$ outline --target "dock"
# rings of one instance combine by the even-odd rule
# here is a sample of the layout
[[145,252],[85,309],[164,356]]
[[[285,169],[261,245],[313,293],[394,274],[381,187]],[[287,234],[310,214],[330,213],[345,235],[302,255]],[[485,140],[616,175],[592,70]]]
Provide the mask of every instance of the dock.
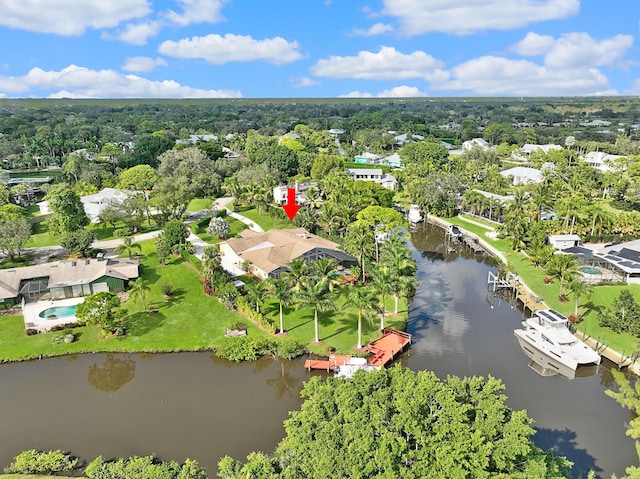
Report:
[[[381,338],[369,344],[366,349],[371,355],[368,360],[366,365],[372,367],[384,367],[395,359],[398,354],[405,350],[411,343],[411,334],[391,328],[384,328]],[[309,359],[305,360],[304,367],[308,370],[312,369],[317,370],[336,371],[339,367],[349,363],[352,357],[351,355],[332,355],[327,359]]]
[[508,301],[512,299],[514,306],[519,300],[523,306],[523,315],[526,308],[533,313],[539,310],[548,309],[540,297],[538,297],[522,282],[518,276],[508,271],[505,277],[500,277],[489,270],[487,284],[494,294],[500,291],[507,291],[512,298],[507,298]]

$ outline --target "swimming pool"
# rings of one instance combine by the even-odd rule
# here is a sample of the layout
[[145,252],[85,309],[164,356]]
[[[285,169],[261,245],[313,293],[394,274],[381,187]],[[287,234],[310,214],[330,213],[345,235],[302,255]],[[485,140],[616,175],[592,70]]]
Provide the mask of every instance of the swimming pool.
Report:
[[56,319],[64,317],[74,316],[76,311],[76,305],[69,306],[59,306],[46,309],[40,312],[38,316],[41,318],[50,319]]
[[593,275],[602,273],[597,268],[589,267],[582,267],[581,270],[583,273]]

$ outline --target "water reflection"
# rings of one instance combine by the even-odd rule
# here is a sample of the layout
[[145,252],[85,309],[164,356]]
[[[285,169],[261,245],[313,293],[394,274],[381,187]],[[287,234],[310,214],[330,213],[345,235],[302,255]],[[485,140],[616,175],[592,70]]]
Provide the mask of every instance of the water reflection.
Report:
[[95,363],[89,366],[89,371],[87,375],[88,382],[97,389],[106,392],[114,392],[118,390],[123,386],[131,381],[135,376],[135,372],[136,362],[130,358],[119,358],[112,355],[107,355],[101,367]]
[[574,463],[572,470],[574,477],[587,477],[587,474],[592,470],[598,474],[604,471],[597,465],[595,458],[585,449],[580,447],[576,433],[568,429],[536,428],[535,441],[537,446],[546,451],[547,450],[561,451],[570,461]]
[[299,376],[297,377],[293,375],[291,369],[295,367],[296,369],[300,368],[299,363],[290,361],[278,360],[279,366],[279,374],[275,377],[266,379],[266,383],[275,389],[276,394],[276,399],[281,399],[284,397],[298,397],[302,387],[302,382]]

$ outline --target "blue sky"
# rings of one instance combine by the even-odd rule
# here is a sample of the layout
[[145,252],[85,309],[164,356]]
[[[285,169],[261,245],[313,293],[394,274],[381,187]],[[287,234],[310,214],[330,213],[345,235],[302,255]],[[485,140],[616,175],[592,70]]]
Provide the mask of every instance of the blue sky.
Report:
[[167,0],[0,0],[0,97],[139,98],[391,97],[640,95],[640,3],[636,0],[413,0]]

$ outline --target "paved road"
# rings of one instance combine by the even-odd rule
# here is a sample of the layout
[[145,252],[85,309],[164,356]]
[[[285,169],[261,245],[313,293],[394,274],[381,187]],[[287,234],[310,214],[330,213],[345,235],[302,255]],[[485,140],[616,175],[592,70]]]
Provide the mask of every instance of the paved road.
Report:
[[[56,245],[54,246],[48,246],[28,248],[24,248],[23,252],[34,258],[34,263],[42,263],[54,258],[61,258],[65,257],[64,249],[60,246]],[[264,230],[257,224],[248,218],[233,212],[227,208],[228,204],[233,201],[234,197],[224,197],[216,199],[215,203],[217,207],[227,209],[228,215],[246,224],[250,229],[263,234]],[[120,245],[125,241],[121,238],[110,240],[97,240],[92,243],[92,247],[98,249],[105,250],[106,256],[114,256],[113,249]],[[195,252],[195,256],[202,260],[202,252],[205,247],[210,245],[191,232],[187,240],[194,245]],[[133,236],[133,242],[135,243],[155,238],[161,234],[162,230],[149,232]],[[201,210],[193,213],[184,223],[191,224],[209,215],[211,210]]]

